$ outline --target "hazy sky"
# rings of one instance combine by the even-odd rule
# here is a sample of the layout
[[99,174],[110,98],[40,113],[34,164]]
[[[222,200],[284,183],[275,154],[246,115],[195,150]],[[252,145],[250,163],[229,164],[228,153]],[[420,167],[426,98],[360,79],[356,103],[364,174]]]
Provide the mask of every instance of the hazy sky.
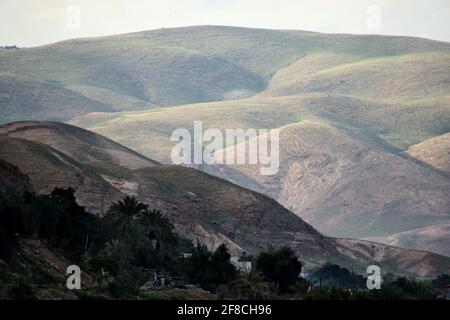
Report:
[[446,41],[450,41],[450,0],[175,0],[0,0],[0,45],[34,46],[71,38],[115,34],[166,27],[212,24],[266,28],[311,30],[323,32],[344,33],[369,33],[416,36]]

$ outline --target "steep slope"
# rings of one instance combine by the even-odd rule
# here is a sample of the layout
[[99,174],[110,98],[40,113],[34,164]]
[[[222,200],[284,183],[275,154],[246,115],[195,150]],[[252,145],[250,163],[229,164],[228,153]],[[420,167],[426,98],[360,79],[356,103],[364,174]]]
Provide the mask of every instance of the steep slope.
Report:
[[34,189],[39,193],[49,193],[56,187],[74,187],[78,201],[92,212],[105,213],[107,207],[125,193],[134,193],[141,199],[164,211],[171,219],[179,231],[192,240],[200,239],[211,247],[215,247],[223,242],[227,243],[234,252],[244,250],[251,252],[273,245],[291,244],[309,263],[323,263],[329,259],[347,260],[338,254],[332,243],[307,224],[269,198],[241,188],[224,181],[189,168],[167,166],[155,166],[126,172],[108,169],[108,174],[98,173],[91,168],[87,169],[80,163],[66,155],[44,144],[17,138],[1,137],[0,142],[0,159],[13,162],[29,177]]
[[61,152],[82,163],[94,166],[102,165],[103,167],[112,166],[117,166],[129,169],[136,169],[156,165],[157,163],[121,145],[103,137],[83,129],[61,123],[49,122],[24,121],[5,125],[0,128],[0,135],[16,138],[20,138],[33,141],[39,142],[49,146]]
[[[0,159],[12,162],[31,178],[30,180],[37,193],[48,193],[55,187],[71,186],[75,188],[78,201],[94,212],[105,213],[107,207],[125,193],[134,193],[140,198],[169,213],[175,224],[192,239],[200,238],[213,247],[224,241],[237,251],[244,247],[249,251],[268,246],[270,241],[281,244],[303,239],[305,243],[297,244],[314,261],[322,261],[334,251],[333,246],[313,228],[269,198],[241,188],[224,181],[189,168],[159,165],[147,159],[148,166],[141,166],[136,171],[126,168],[113,162],[98,162],[96,167],[86,165],[83,160],[90,158],[92,147],[108,144],[128,151],[127,157],[136,157],[136,153],[121,146],[99,135],[69,125],[55,123],[19,122],[0,127],[3,135],[0,139]],[[75,154],[80,161],[70,157]],[[237,219],[241,215],[246,218]],[[89,143],[94,143],[89,149]],[[277,216],[272,221],[272,215]]]
[[409,147],[406,152],[413,157],[419,160],[429,164],[434,167],[445,172],[450,173],[450,133],[438,136]]
[[22,173],[28,176],[35,192],[40,193],[49,193],[56,187],[63,187],[72,186],[76,191],[78,202],[92,212],[105,212],[108,207],[110,202],[120,198],[120,192],[107,183],[97,174],[93,171],[60,152],[46,145],[22,139],[4,137],[0,137],[0,158],[13,164],[19,168]]
[[[310,121],[282,127],[280,133],[280,169],[277,175],[265,176],[260,175],[259,166],[231,166],[232,170],[227,171],[223,168],[216,172],[219,176],[228,174],[227,179],[242,185],[249,185],[253,183],[253,189],[269,195],[326,234],[343,237],[362,237],[387,235],[450,221],[449,209],[450,205],[447,195],[450,191],[450,180],[438,172],[397,155],[388,152],[374,143],[370,143],[353,134],[319,122]],[[448,234],[440,234],[449,241]]]
[[[77,200],[100,211],[102,202],[110,204],[114,196],[124,193],[114,194],[107,200],[107,190],[121,190],[128,193],[130,185],[139,198],[166,213],[179,232],[191,239],[200,239],[211,247],[215,247],[223,242],[227,243],[234,252],[244,250],[252,254],[270,246],[278,247],[284,245],[290,245],[309,266],[331,261],[363,271],[368,264],[374,261],[375,257],[366,249],[358,249],[360,253],[356,255],[354,245],[349,245],[344,241],[324,237],[308,224],[270,198],[193,169],[183,167],[155,165],[135,170],[111,170],[107,175],[92,169],[83,170],[84,165],[65,154],[39,142],[18,138],[2,137],[0,142],[0,159],[11,160],[24,172],[30,176],[30,181],[38,192],[43,192],[56,186],[72,186],[76,189]],[[424,252],[396,249],[396,255],[387,254],[379,256],[376,261],[387,271],[412,273],[427,276],[447,272],[450,267],[450,259],[440,256]],[[408,267],[397,265],[392,261],[407,259]],[[81,132],[71,127],[65,131],[75,136]],[[105,199],[93,199],[92,195],[105,193]],[[55,124],[42,123],[41,130],[47,125],[50,132]],[[382,251],[394,250],[382,245],[375,245]],[[23,131],[34,130],[33,126],[23,126]],[[362,241],[355,241],[362,247],[369,246]],[[87,185],[91,187],[89,193],[85,192]],[[98,136],[97,140],[106,139]],[[416,262],[417,268],[411,267]],[[61,125],[64,129],[70,126]],[[31,134],[34,140],[37,135]]]

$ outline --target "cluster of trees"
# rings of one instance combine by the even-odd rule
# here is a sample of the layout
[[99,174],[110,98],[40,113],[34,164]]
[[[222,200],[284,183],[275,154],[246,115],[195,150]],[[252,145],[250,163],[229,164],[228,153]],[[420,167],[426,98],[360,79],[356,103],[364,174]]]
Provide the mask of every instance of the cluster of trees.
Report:
[[343,288],[347,288],[358,289],[366,287],[366,279],[363,277],[345,268],[335,264],[328,263],[321,267],[313,271],[308,278],[315,286],[324,287],[331,287],[334,285]]
[[432,280],[418,280],[413,277],[400,277],[388,282],[385,281],[380,290],[371,290],[356,296],[356,298],[365,299],[399,300],[434,300],[440,298],[441,293],[438,279],[442,277],[447,278],[450,276],[444,275]]
[[209,252],[206,246],[199,243],[198,242],[187,265],[187,275],[193,282],[198,284],[203,288],[213,292],[217,292],[223,297],[239,299],[259,299],[273,297],[279,294],[285,294],[289,292],[291,287],[297,283],[302,268],[302,264],[291,249],[286,247],[275,250],[273,249],[261,252],[255,259],[255,265],[252,271],[248,274],[239,272],[230,262],[230,255],[228,252],[227,247],[223,244],[218,247],[214,253]]
[[[117,298],[138,296],[140,287],[152,277],[145,270],[156,270],[175,277],[181,277],[223,298],[250,299],[298,298],[303,299],[435,299],[439,296],[439,289],[450,282],[450,276],[444,275],[432,281],[424,281],[403,277],[385,277],[381,290],[365,290],[365,278],[337,265],[328,264],[312,272],[307,279],[301,278],[302,264],[290,248],[272,249],[260,253],[253,261],[253,270],[248,274],[239,272],[230,261],[230,254],[224,243],[213,252],[198,241],[195,246],[189,241],[178,236],[167,217],[131,196],[127,196],[112,205],[107,216],[103,219],[91,214],[76,203],[73,189],[56,189],[48,195],[37,195],[29,193],[22,195],[0,194],[0,259],[7,262],[13,260],[23,238],[35,237],[45,241],[56,250],[96,278],[99,284],[98,290],[103,294]],[[32,297],[28,279],[11,288],[11,294],[16,297]],[[183,253],[192,253],[187,259]]]
[[[91,271],[98,271],[100,266],[105,270],[120,270],[113,274],[117,280],[113,282],[114,288],[114,295],[119,296],[121,292],[125,292],[137,294],[138,287],[142,284],[137,281],[130,281],[130,277],[139,279],[139,273],[136,267],[164,270],[174,276],[185,277],[191,283],[211,292],[220,294],[226,292],[233,297],[233,289],[237,288],[246,281],[255,283],[256,287],[262,288],[263,295],[256,290],[246,293],[241,290],[240,294],[250,297],[254,295],[271,296],[288,293],[290,286],[295,285],[303,266],[290,248],[283,248],[260,253],[255,261],[255,268],[251,275],[241,274],[230,261],[231,256],[225,244],[220,245],[214,252],[209,251],[207,247],[199,242],[194,246],[188,245],[174,233],[173,226],[166,217],[156,210],[149,210],[147,205],[139,202],[133,197],[126,197],[122,200],[113,204],[106,219],[106,225],[112,225],[110,229],[117,238],[107,243],[105,248],[89,263],[97,267]],[[192,254],[187,258],[182,257],[180,248]],[[124,282],[128,287],[122,288],[122,282],[120,276],[125,271]],[[134,290],[128,286],[134,285]],[[103,266],[99,261],[105,262]],[[134,275],[129,275],[134,270]]]
[[187,259],[187,267],[185,271],[188,278],[194,283],[209,291],[215,292],[219,286],[233,281],[237,276],[237,270],[230,262],[231,257],[225,245],[223,244],[216,249],[214,253],[210,252],[206,246],[198,242],[192,253],[192,256]]
[[[280,299],[329,300],[432,300],[444,298],[442,289],[450,283],[450,275],[442,275],[432,280],[419,279],[403,276],[397,277],[391,274],[384,275],[381,290],[368,290],[366,286],[366,278],[336,264],[327,264],[315,270],[306,279],[299,276],[289,276],[289,273],[300,269],[295,269],[296,262],[293,253],[280,257],[283,252],[290,251],[285,248],[280,250],[265,252],[261,253],[257,260],[264,261],[263,265],[257,263],[256,268],[248,275],[240,277],[227,285],[221,293],[224,298],[247,299]],[[270,269],[275,266],[275,270],[286,270],[277,277],[271,277],[274,273]],[[284,269],[288,260],[292,263],[292,268]],[[265,264],[269,262],[269,267]]]
[[28,192],[23,195],[9,194],[0,194],[0,259],[9,260],[17,249],[21,238],[37,237],[46,241],[52,246],[59,249],[70,259],[74,261],[79,261],[86,250],[86,237],[90,235],[92,242],[100,233],[100,222],[98,217],[89,214],[75,202],[74,189],[56,189],[49,195],[36,195]]
[[240,274],[237,278],[220,288],[219,296],[224,298],[257,300],[262,299],[276,299],[282,296],[292,295],[290,294],[297,292],[299,287],[302,287],[304,281],[299,277],[303,266],[295,254],[289,247],[284,247],[279,249],[271,249],[259,253],[255,260],[255,265],[249,274]]
[[[155,270],[172,276],[185,277],[191,282],[213,292],[220,286],[236,278],[238,272],[230,262],[230,255],[225,245],[221,246],[213,253],[200,243],[195,246],[189,241],[178,236],[168,218],[159,211],[152,209],[132,196],[127,196],[112,204],[106,217],[100,218],[87,212],[84,207],[77,205],[73,188],[63,189],[56,188],[50,195],[36,195],[28,192],[22,195],[10,194],[0,194],[0,259],[8,262],[15,257],[22,239],[33,237],[42,240],[97,279],[102,290],[116,298],[138,295],[141,286],[152,277],[147,270]],[[191,259],[184,259],[182,253],[192,253]]]
[[[132,196],[127,196],[112,205],[106,217],[100,218],[85,211],[84,207],[77,205],[73,188],[63,189],[56,188],[50,195],[36,195],[28,192],[21,196],[1,194],[0,199],[0,258],[7,261],[13,257],[22,238],[36,237],[44,241],[71,261],[81,266],[83,270],[94,276],[98,281],[102,290],[117,298],[139,294],[139,288],[152,277],[145,270],[158,270],[175,277],[185,277],[189,282],[212,292],[226,292],[230,294],[237,289],[242,296],[264,296],[287,292],[290,285],[295,283],[301,270],[301,264],[291,249],[285,248],[261,253],[255,260],[255,271],[250,275],[242,275],[230,261],[230,253],[225,245],[221,245],[213,252],[199,242],[195,246],[189,241],[178,236],[168,218],[159,211],[152,209]],[[246,293],[240,286],[249,285],[250,289],[254,283],[256,289]],[[191,253],[190,257],[185,258],[182,253]],[[264,293],[258,294],[259,288]]]
[[383,278],[381,289],[377,290],[366,290],[366,278],[353,272],[334,264],[326,264],[326,265],[314,271],[308,278],[310,285],[310,289],[304,294],[304,298],[316,300],[324,299],[343,300],[430,300],[439,299],[442,293],[441,289],[450,282],[450,275],[442,275],[432,280],[419,280],[413,277],[407,277],[403,276],[397,277],[392,274],[385,274]]

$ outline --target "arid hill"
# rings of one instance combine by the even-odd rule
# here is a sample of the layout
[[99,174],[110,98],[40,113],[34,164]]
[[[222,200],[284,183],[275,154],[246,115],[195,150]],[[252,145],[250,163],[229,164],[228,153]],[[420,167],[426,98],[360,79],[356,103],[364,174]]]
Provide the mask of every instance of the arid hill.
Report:
[[[305,96],[270,98],[257,97],[245,100],[191,105],[162,109],[114,114],[98,113],[82,117],[72,122],[110,137],[163,163],[171,164],[170,153],[174,144],[170,139],[171,133],[178,128],[192,129],[194,120],[202,120],[204,128],[277,128],[281,129],[280,142],[280,170],[275,176],[261,176],[257,166],[231,166],[218,169],[204,166],[198,168],[242,186],[270,196],[326,234],[341,237],[382,237],[448,222],[450,204],[447,195],[450,191],[450,179],[443,172],[410,157],[375,133],[381,126],[392,129],[391,137],[406,136],[411,137],[430,136],[430,127],[419,123],[420,117],[404,118],[403,113],[414,114],[424,112],[420,102],[394,106],[346,96],[309,94]],[[448,250],[450,238],[446,233],[439,233],[440,241],[433,241],[436,252],[450,254]],[[428,109],[427,116],[437,123],[445,116],[445,106],[439,104]],[[428,240],[410,242],[419,245],[413,248],[430,250],[430,246],[420,246]],[[413,232],[404,234],[413,237]],[[428,236],[420,232],[419,237]],[[397,124],[404,122],[400,129]]]
[[419,160],[429,164],[434,167],[445,172],[450,174],[450,133],[438,136],[409,147],[406,152],[413,157]]
[[91,165],[102,164],[103,166],[112,165],[121,166],[130,169],[135,169],[154,166],[158,163],[149,159],[121,145],[92,132],[76,127],[54,122],[23,121],[9,124],[0,127],[0,135],[6,135],[12,138],[19,138],[39,142],[50,146],[82,163]]
[[[414,273],[425,276],[448,272],[450,267],[450,259],[445,257],[420,251],[406,250],[355,240],[341,240],[324,237],[311,226],[267,196],[237,186],[231,183],[190,168],[160,165],[148,160],[149,166],[137,169],[129,169],[125,161],[120,165],[113,163],[105,169],[101,161],[94,166],[76,160],[68,155],[72,151],[63,140],[72,141],[84,141],[78,147],[78,157],[83,157],[82,150],[90,150],[88,141],[78,134],[90,135],[91,141],[101,141],[105,144],[119,148],[117,144],[101,136],[64,124],[30,122],[13,124],[0,128],[4,134],[0,141],[0,159],[15,163],[24,174],[28,175],[33,186],[38,193],[49,192],[54,187],[74,187],[78,201],[94,212],[105,214],[107,208],[112,202],[125,194],[135,194],[138,198],[154,207],[162,210],[175,225],[178,232],[192,240],[199,239],[213,249],[224,242],[235,252],[245,251],[251,253],[273,246],[278,247],[284,245],[291,246],[309,266],[320,264],[331,261],[363,271],[368,264],[376,262],[388,270],[399,273]],[[55,127],[67,134],[58,136],[58,143],[49,139]],[[22,138],[9,137],[7,133],[9,129],[13,136],[18,133],[16,128],[20,128]],[[137,157],[135,152],[128,150],[130,158]],[[48,142],[51,146],[38,141],[40,137]],[[57,150],[57,144],[64,146]]]
[[[76,115],[97,111],[123,111],[214,101],[242,99],[258,93],[273,96],[286,96],[303,93],[340,93],[366,97],[389,99],[426,97],[431,98],[442,98],[448,95],[449,59],[450,47],[448,43],[405,37],[333,34],[286,30],[272,30],[217,26],[197,26],[181,28],[169,28],[105,37],[68,40],[44,46],[14,50],[1,50],[0,55],[0,73],[10,77],[2,81],[13,85],[12,95],[6,97],[3,107],[11,109],[0,121],[4,123],[15,120],[41,120],[46,119],[68,120]],[[66,108],[70,103],[83,97],[83,105],[76,108]],[[35,105],[45,98],[39,96],[39,92],[51,93],[48,103]],[[38,108],[48,114],[47,118],[41,113]]]
[[[449,222],[449,176],[444,172],[448,144],[432,138],[446,135],[450,130],[450,43],[408,37],[363,35],[327,34],[288,30],[270,30],[215,26],[192,27],[163,29],[106,37],[70,40],[44,46],[0,52],[0,91],[1,123],[16,120],[58,119],[101,134],[158,162],[170,165],[171,133],[177,128],[191,129],[194,120],[202,120],[205,128],[279,128],[284,132],[281,143],[283,151],[280,174],[270,178],[255,176],[252,168],[223,168],[218,174],[213,168],[197,167],[274,198],[317,229],[331,236],[375,238],[390,244],[389,238],[399,235],[408,246],[448,254],[449,233],[427,231]],[[55,150],[65,150],[71,158],[105,176],[118,169],[123,172],[123,152],[92,149],[88,155],[55,143]],[[124,183],[123,188],[134,191],[135,184]],[[138,167],[146,161],[135,158]],[[115,159],[112,165],[106,165],[110,158]],[[419,143],[429,140],[423,148]]]
[[[280,133],[280,170],[276,175],[262,176],[259,171],[259,166],[230,166],[204,169],[214,174],[269,195],[324,233],[336,236],[358,238],[387,236],[408,231],[404,236],[413,236],[415,229],[441,225],[449,222],[448,210],[450,203],[446,194],[450,194],[450,180],[438,171],[393,153],[388,152],[381,146],[365,141],[350,132],[318,122],[310,121],[282,127]],[[438,251],[449,255],[450,239],[445,232],[435,233],[433,243]],[[421,239],[409,244],[408,248],[414,247],[414,242],[420,248],[431,250],[431,246],[421,247]],[[431,235],[428,233],[418,233],[415,237],[419,239]]]

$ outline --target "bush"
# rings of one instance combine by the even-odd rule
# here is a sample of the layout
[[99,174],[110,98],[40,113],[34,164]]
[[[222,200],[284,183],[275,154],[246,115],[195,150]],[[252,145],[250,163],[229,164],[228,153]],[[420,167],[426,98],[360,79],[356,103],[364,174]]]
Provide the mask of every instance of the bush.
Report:
[[237,275],[237,271],[230,261],[230,255],[225,245],[223,244],[219,246],[213,254],[208,251],[207,247],[198,242],[196,247],[194,249],[191,258],[187,259],[188,278],[193,282],[198,284],[203,288],[210,291],[215,292],[218,287],[235,279]]
[[237,279],[224,286],[221,287],[219,291],[219,298],[224,299],[252,300],[261,300],[272,299],[276,298],[276,293],[273,287],[269,283],[264,281],[263,276],[259,273],[253,271],[246,275],[242,275]]
[[356,274],[348,270],[347,268],[341,267],[335,264],[327,264],[322,267],[314,271],[310,277],[310,279],[320,284],[320,286],[328,287],[332,287],[334,285],[338,286],[342,288],[351,288],[355,289],[358,288],[365,288],[366,281],[363,277]]

